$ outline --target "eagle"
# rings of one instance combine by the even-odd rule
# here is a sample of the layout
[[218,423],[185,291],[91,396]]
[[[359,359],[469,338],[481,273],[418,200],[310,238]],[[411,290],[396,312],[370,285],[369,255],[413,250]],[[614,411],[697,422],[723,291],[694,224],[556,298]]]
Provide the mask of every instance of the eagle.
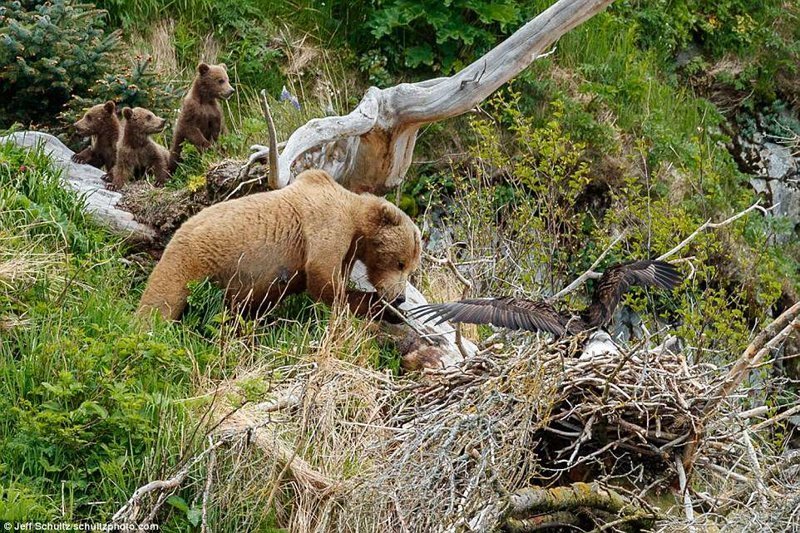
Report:
[[610,321],[624,293],[633,285],[650,286],[670,290],[679,284],[683,279],[675,266],[665,261],[650,260],[613,264],[600,277],[592,297],[592,302],[586,310],[578,315],[559,312],[548,301],[509,297],[499,297],[468,299],[446,303],[418,306],[408,314],[426,323],[438,318],[437,324],[447,321],[460,323],[489,324],[513,330],[544,331],[559,337],[606,326]]

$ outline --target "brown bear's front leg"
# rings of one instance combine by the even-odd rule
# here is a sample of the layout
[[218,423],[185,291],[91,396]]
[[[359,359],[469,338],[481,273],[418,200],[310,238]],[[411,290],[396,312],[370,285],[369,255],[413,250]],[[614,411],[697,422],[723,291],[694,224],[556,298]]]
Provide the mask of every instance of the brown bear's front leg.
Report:
[[211,143],[216,142],[220,134],[223,127],[221,117],[221,115],[218,119],[216,117],[209,122],[209,133],[208,138]]
[[167,247],[163,256],[150,275],[146,288],[141,298],[137,314],[142,317],[147,318],[155,309],[164,318],[168,320],[177,320],[181,315],[187,303],[187,299],[189,294],[188,283],[204,278],[202,270],[198,269],[195,261],[189,256],[194,251]]
[[83,150],[77,153],[73,154],[72,161],[79,164],[90,164],[95,166],[97,165],[93,162],[95,159],[95,153],[94,155],[91,145]]
[[[350,310],[355,314],[361,316],[382,319],[386,313],[380,298],[377,292],[367,292],[355,290],[345,289],[345,277],[348,273],[342,272],[341,268],[314,264],[310,262],[306,264],[306,288],[309,294],[318,301],[331,305],[338,301],[345,299]],[[329,261],[334,262],[333,256]]]
[[185,134],[185,138],[190,142],[197,147],[201,149],[206,149],[210,147],[211,143],[202,133],[199,128],[195,127],[191,127],[187,129]]
[[163,157],[159,157],[153,162],[152,170],[155,176],[155,184],[158,186],[163,186],[170,177],[168,155],[164,155]]

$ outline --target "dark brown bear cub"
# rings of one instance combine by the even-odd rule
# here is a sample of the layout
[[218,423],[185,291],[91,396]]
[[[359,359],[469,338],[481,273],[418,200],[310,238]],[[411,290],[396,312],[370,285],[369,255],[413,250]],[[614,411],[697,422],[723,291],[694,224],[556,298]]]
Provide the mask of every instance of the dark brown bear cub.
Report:
[[88,164],[100,168],[105,168],[106,172],[110,172],[115,163],[118,138],[120,133],[120,124],[116,114],[116,107],[114,101],[107,101],[106,103],[93,106],[86,113],[83,118],[73,124],[76,130],[81,136],[92,138],[90,146],[72,156],[72,161],[81,164]]
[[123,127],[122,136],[117,145],[116,163],[111,174],[111,182],[107,187],[112,190],[120,190],[130,178],[149,171],[155,176],[156,185],[163,185],[169,177],[168,167],[169,153],[166,149],[150,139],[149,135],[163,131],[166,125],[166,120],[157,116],[147,109],[138,107],[123,109],[122,113],[125,120]]
[[202,150],[207,149],[219,136],[222,126],[223,116],[221,108],[217,100],[221,98],[227,99],[233,94],[234,90],[230,84],[225,64],[211,65],[201,62],[198,66],[196,76],[191,87],[182,104],[172,143],[169,166],[170,172],[174,171],[180,160],[183,142],[187,141]]

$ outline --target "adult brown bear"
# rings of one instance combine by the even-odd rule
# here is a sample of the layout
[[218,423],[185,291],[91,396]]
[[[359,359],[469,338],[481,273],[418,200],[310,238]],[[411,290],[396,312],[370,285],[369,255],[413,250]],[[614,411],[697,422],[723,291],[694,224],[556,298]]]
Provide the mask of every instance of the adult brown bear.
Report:
[[[229,302],[262,309],[280,300],[284,295],[307,291],[316,299],[330,304],[343,297],[353,312],[380,318],[397,318],[385,313],[380,300],[392,301],[403,295],[409,275],[418,267],[420,256],[420,232],[408,216],[387,200],[368,194],[356,194],[343,188],[322,170],[308,170],[299,175],[293,183],[282,189],[215,204],[203,210],[183,224],[175,234],[151,275],[141,300],[138,313],[146,316],[156,309],[164,318],[177,319],[186,305],[189,282],[209,278],[224,289]],[[348,289],[347,283],[355,259],[365,264],[369,281],[378,292],[365,292]]]

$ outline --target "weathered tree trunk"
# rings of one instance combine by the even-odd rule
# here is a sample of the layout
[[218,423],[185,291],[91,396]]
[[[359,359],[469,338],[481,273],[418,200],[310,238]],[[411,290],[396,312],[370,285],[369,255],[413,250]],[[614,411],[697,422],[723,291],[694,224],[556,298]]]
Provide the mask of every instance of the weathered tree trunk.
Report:
[[[411,163],[417,131],[425,124],[457,116],[469,111],[527,67],[561,36],[608,6],[614,0],[559,0],[491,51],[455,75],[416,83],[405,83],[385,89],[370,88],[354,111],[347,115],[312,120],[292,134],[279,158],[279,173],[275,182],[279,188],[287,185],[297,173],[308,168],[323,168],[344,186],[355,191],[383,194],[401,183]],[[258,146],[250,161],[267,159],[269,151],[266,147]]]

